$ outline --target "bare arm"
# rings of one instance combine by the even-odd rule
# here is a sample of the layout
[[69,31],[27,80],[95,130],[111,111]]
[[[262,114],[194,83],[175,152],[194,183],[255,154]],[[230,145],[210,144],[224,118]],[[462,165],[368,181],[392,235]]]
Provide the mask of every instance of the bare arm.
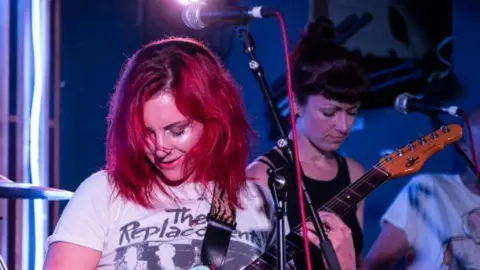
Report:
[[398,228],[387,222],[385,222],[383,226],[380,234],[372,246],[366,258],[366,264],[368,267],[368,269],[392,269],[400,258],[408,253],[409,247],[407,237],[404,231]]
[[97,172],[86,179],[76,190],[74,196],[70,199],[59,220],[53,233],[47,240],[48,250],[44,265],[44,269],[49,270],[61,270],[65,269],[78,270],[92,270],[96,269],[101,257],[102,250],[106,241],[107,229],[110,223],[109,215],[107,211],[111,205],[109,195],[111,191],[109,187],[107,176],[105,172]]
[[[267,165],[261,162],[258,159],[253,162],[247,166],[246,173],[246,175],[247,179],[256,183],[261,186],[268,187],[268,176],[267,171],[269,168]],[[261,158],[264,160],[268,162],[270,162],[265,158]]]
[[46,259],[43,270],[61,270],[65,269],[74,270],[92,270],[96,269],[101,256],[101,252],[93,249],[74,244],[63,242],[55,242],[49,247]]

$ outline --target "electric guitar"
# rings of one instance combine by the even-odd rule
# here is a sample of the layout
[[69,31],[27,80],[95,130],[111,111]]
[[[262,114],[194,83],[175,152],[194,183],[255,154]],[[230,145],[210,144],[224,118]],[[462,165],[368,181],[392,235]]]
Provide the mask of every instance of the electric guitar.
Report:
[[[382,157],[380,161],[356,181],[349,185],[338,194],[317,210],[320,211],[327,211],[335,213],[341,217],[348,213],[362,200],[375,189],[388,180],[399,177],[416,173],[420,170],[428,159],[436,153],[444,149],[446,145],[456,142],[462,137],[463,132],[461,126],[454,124],[443,127],[414,141],[395,151]],[[259,257],[247,266],[244,270],[274,270],[276,267],[277,244],[273,244]],[[304,256],[302,243],[299,234],[301,230],[300,224],[291,230],[292,232],[287,235],[285,240],[287,255],[287,262],[300,255]],[[209,268],[205,266],[200,266],[191,269],[194,270],[208,270]]]

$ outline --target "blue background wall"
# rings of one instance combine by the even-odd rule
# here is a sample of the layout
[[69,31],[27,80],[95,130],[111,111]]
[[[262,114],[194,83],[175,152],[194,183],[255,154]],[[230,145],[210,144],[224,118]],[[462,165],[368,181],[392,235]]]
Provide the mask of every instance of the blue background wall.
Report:
[[[62,14],[62,77],[63,83],[61,103],[61,187],[73,191],[88,175],[103,167],[104,161],[104,143],[108,97],[111,93],[123,62],[142,44],[142,32],[137,22],[137,1],[129,0],[116,1],[115,9],[106,1],[82,0],[63,1]],[[353,133],[342,148],[343,152],[361,162],[368,169],[379,160],[382,151],[399,147],[432,129],[427,118],[419,115],[402,116],[391,108],[362,111],[359,120],[359,126],[364,127]],[[479,102],[480,93],[477,71],[480,55],[477,51],[480,46],[480,40],[472,30],[480,26],[480,22],[476,17],[476,12],[480,7],[480,2],[465,0],[456,0],[454,6],[454,34],[456,38],[454,45],[455,73],[465,88],[466,94],[456,103],[467,108]],[[271,147],[274,143],[267,139],[267,129],[270,125],[266,117],[263,96],[247,65],[247,57],[241,51],[240,44],[235,40],[233,50],[225,61],[226,65],[243,88],[245,100],[250,119],[259,136],[257,146],[254,150],[252,157],[259,155]],[[271,82],[280,74],[284,72],[284,63],[279,24],[275,19],[252,23],[251,30],[257,44],[256,52],[266,71],[267,79]],[[365,250],[367,250],[378,233],[378,219],[408,180],[407,176],[387,183],[371,194],[366,200],[365,225]],[[253,3],[274,7],[284,15],[289,36],[290,48],[294,45],[307,20],[308,1],[274,0],[243,1],[247,4]],[[383,45],[387,43],[401,51],[401,47],[393,42],[390,35],[372,31],[373,27],[363,30],[364,41],[356,36],[349,46],[362,48],[375,51],[382,50],[373,47],[372,36],[384,38]],[[428,161],[422,172],[450,170],[451,149],[447,149]],[[335,9],[331,11],[331,17],[337,22],[347,15],[352,6],[347,6],[347,1],[333,1]],[[375,1],[364,1],[369,4],[375,7]],[[444,119],[448,122],[454,121],[450,118]]]

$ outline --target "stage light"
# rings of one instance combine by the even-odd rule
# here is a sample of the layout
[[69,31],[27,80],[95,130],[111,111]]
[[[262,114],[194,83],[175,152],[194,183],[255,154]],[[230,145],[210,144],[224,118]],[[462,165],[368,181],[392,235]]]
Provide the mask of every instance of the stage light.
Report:
[[[48,72],[48,67],[47,50],[46,46],[48,43],[46,33],[47,31],[46,16],[48,16],[48,3],[40,0],[31,0],[31,34],[33,51],[34,77],[34,81],[32,97],[30,121],[30,167],[31,181],[33,185],[45,185],[41,169],[42,163],[46,161],[41,161],[41,147],[45,147],[42,143],[43,136],[42,132],[46,132],[41,125],[42,114],[47,113],[42,111],[43,103],[45,99]],[[46,204],[41,200],[34,200],[34,225],[35,229],[34,234],[35,239],[34,262],[34,269],[39,270],[43,268],[44,254],[44,245],[46,230]]]
[[199,3],[201,1],[199,0],[178,0],[178,4],[179,3],[182,5],[187,5],[195,3]]

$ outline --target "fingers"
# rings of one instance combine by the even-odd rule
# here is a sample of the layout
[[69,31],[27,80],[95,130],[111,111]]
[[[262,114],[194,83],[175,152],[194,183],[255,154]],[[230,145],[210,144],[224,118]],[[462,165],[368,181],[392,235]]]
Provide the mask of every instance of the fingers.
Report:
[[[330,212],[320,211],[318,214],[327,234],[327,235],[334,245],[334,247],[342,244],[342,243],[351,239],[351,231],[349,227],[335,214]],[[311,242],[317,246],[319,246],[319,239],[314,225],[311,221],[306,223],[307,231],[307,239]],[[299,235],[303,236],[302,231]]]
[[324,225],[326,231],[341,231],[345,233],[351,233],[351,231],[349,227],[336,215],[334,213],[322,211],[319,211],[318,213],[322,222]]
[[308,230],[310,230],[315,231],[315,227],[313,223],[310,221],[306,224]]
[[[320,242],[315,230],[314,226],[311,222],[307,222],[307,239],[311,242],[318,247]],[[300,231],[300,236],[303,236],[303,231]]]
[[315,245],[315,246],[319,247],[320,242],[318,236],[313,232],[309,230],[308,232],[307,230],[307,239]]

